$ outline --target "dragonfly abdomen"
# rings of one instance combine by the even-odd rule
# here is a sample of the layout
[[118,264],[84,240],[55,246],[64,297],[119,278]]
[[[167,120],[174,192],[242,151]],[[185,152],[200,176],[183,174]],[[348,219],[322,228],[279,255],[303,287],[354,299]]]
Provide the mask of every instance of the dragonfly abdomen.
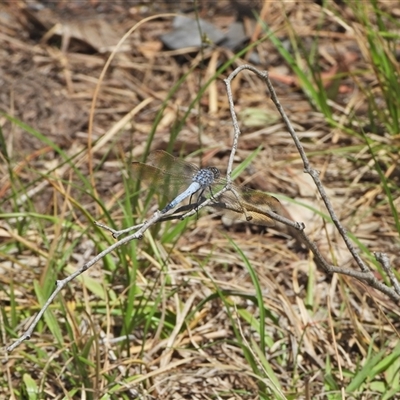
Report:
[[188,197],[192,195],[201,189],[203,190],[212,185],[215,179],[219,178],[219,169],[211,167],[201,169],[192,177],[192,182],[188,188],[174,199],[160,212],[162,213],[166,213]]
[[192,184],[183,192],[179,195],[173,200],[162,210],[161,209],[161,213],[166,213],[188,197],[195,193],[201,188],[201,184],[197,182],[192,182]]

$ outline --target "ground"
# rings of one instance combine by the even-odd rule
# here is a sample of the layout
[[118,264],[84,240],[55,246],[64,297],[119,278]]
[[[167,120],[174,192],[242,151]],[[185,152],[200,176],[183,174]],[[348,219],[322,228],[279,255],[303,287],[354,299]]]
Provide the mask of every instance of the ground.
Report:
[[[393,272],[400,268],[400,247],[395,212],[399,204],[399,132],[391,134],[382,122],[372,127],[366,93],[370,89],[385,108],[354,10],[338,1],[324,8],[319,2],[199,2],[197,11],[187,2],[92,1],[72,2],[9,1],[0,5],[0,69],[1,145],[0,294],[2,346],[8,346],[26,327],[54,288],[54,282],[67,276],[115,241],[108,232],[94,227],[95,220],[121,228],[150,217],[157,208],[156,196],[135,195],[135,181],[129,166],[151,150],[166,150],[195,164],[214,165],[225,173],[234,135],[224,79],[245,62],[269,73],[277,95],[324,187],[337,215],[377,280],[389,287],[393,286],[374,256],[374,252],[386,252]],[[203,211],[187,220],[162,223],[145,233],[143,240],[131,242],[102,260],[65,288],[31,336],[11,353],[1,352],[4,372],[0,394],[12,398],[131,398],[188,399],[329,398],[397,398],[389,389],[399,386],[398,372],[379,365],[398,352],[399,309],[396,299],[345,274],[329,274],[315,264],[313,255],[285,228],[230,223],[214,210]],[[289,134],[262,80],[245,70],[232,83],[233,99],[241,131],[234,166],[249,160],[236,182],[278,197],[291,219],[305,223],[307,232],[329,264],[352,270],[360,270],[332,222]],[[173,12],[193,17],[193,32],[197,32],[196,17],[205,19],[226,33],[234,22],[241,22],[254,47],[236,59],[232,50],[221,45],[187,49],[167,49],[159,38],[173,29]],[[256,23],[253,9],[291,54],[296,55],[301,70],[321,76],[319,90],[328,96],[321,106],[271,37],[264,38],[265,25]],[[381,2],[381,10],[395,19],[400,8]],[[113,50],[125,33],[139,22],[115,54]],[[314,53],[318,65],[309,65],[300,56]],[[386,182],[385,186],[370,151],[372,146]],[[393,202],[387,201],[389,189]]]

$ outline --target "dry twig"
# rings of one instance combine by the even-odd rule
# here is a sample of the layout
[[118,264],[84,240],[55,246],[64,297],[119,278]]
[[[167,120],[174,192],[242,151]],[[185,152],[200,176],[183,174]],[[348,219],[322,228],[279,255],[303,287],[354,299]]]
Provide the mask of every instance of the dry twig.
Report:
[[[197,213],[199,209],[211,205],[220,195],[229,190],[233,192],[231,175],[233,168],[233,161],[238,145],[239,138],[241,133],[234,108],[234,104],[231,89],[231,82],[239,73],[246,69],[250,70],[266,83],[272,100],[280,114],[295,144],[304,164],[304,171],[311,176],[337,229],[345,242],[348,249],[361,271],[357,271],[330,265],[324,258],[317,247],[304,232],[305,225],[288,219],[271,211],[265,210],[265,215],[296,230],[301,240],[314,255],[316,263],[327,273],[337,273],[347,275],[367,284],[385,294],[395,301],[400,301],[400,286],[389,265],[386,254],[376,253],[376,258],[383,266],[396,290],[377,280],[369,268],[363,261],[351,242],[344,228],[340,222],[335,212],[319,178],[319,173],[311,167],[302,145],[280,103],[266,71],[262,72],[249,65],[243,65],[234,70],[225,81],[234,131],[234,137],[227,169],[225,186],[211,197],[198,204],[189,206],[183,206],[169,215],[156,211],[148,221],[123,230],[116,231],[99,223],[95,224],[110,231],[116,237],[134,230],[135,232],[110,246],[65,279],[56,282],[56,288],[26,331],[11,345],[7,347],[7,351],[12,351],[25,340],[29,339],[37,324],[58,293],[70,282],[93,266],[99,260],[119,247],[133,240],[141,239],[145,231],[156,223],[175,218],[184,219]],[[184,211],[183,215],[176,214]]]

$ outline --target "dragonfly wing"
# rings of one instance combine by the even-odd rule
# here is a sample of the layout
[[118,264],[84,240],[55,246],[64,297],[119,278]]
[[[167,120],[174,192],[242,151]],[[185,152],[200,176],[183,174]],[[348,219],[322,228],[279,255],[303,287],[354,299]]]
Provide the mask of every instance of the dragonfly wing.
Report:
[[[161,211],[165,212],[175,206],[193,193],[197,191],[200,187],[193,190],[193,177],[198,174],[199,168],[194,165],[177,158],[162,150],[158,150],[150,153],[146,163],[134,162],[132,166],[134,177],[139,180],[144,182],[155,191],[163,196],[167,200],[171,202]],[[192,192],[187,188],[191,187]]]
[[179,176],[171,174],[168,172],[151,165],[138,162],[134,162],[131,167],[133,172],[133,177],[141,182],[143,182],[157,192],[170,199],[187,188],[191,182],[191,177],[188,178],[181,175]]
[[275,197],[263,192],[258,190],[255,190],[245,187],[239,189],[239,196],[241,200],[247,204],[249,204],[262,211],[265,210],[271,211],[278,214],[282,214],[282,206],[279,200]]
[[275,222],[266,212],[274,212],[278,214],[282,214],[282,207],[278,199],[260,191],[244,188],[233,187],[233,191],[224,192],[219,198],[216,207],[220,203],[219,207],[228,210],[226,217],[235,221],[246,221],[255,224],[265,226],[275,226]]
[[147,163],[156,167],[169,173],[178,175],[182,177],[191,178],[199,169],[198,167],[179,158],[175,157],[168,153],[162,150],[158,150],[150,153],[147,159]]

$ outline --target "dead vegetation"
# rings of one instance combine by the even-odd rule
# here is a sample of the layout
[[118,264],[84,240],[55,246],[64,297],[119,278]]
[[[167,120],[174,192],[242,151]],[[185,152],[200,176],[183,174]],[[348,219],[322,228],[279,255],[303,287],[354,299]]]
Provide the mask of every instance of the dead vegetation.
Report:
[[[280,232],[247,225],[224,227],[219,217],[205,213],[189,222],[173,222],[159,226],[138,243],[133,243],[97,265],[65,290],[30,340],[9,355],[2,355],[5,373],[0,386],[2,396],[26,399],[28,389],[37,387],[37,398],[133,398],[186,399],[229,398],[379,398],[399,386],[398,369],[394,360],[386,370],[382,365],[398,353],[398,306],[378,292],[348,277],[325,274],[316,268],[311,255],[295,247],[292,239]],[[26,326],[53,289],[55,280],[65,277],[114,240],[92,225],[98,218],[117,227],[128,226],[131,218],[143,219],[142,208],[134,201],[129,162],[141,158],[149,147],[187,156],[201,149],[201,163],[226,169],[233,133],[223,78],[233,69],[229,67],[205,88],[198,103],[193,101],[220,67],[234,56],[231,50],[220,46],[190,51],[164,49],[159,37],[172,29],[172,15],[147,21],[129,36],[107,69],[97,97],[91,126],[89,118],[96,84],[112,48],[132,26],[154,13],[182,11],[183,4],[136,5],[134,1],[102,5],[95,1],[75,5],[13,2],[0,5],[0,106],[15,121],[1,115],[2,143],[1,175],[0,292],[2,345],[7,346]],[[349,7],[344,7],[341,16],[312,2],[270,2],[263,6],[254,4],[266,23],[288,47],[294,30],[307,52],[317,51],[318,67],[336,126],[312,103],[301,83],[269,39],[263,41],[231,64],[236,67],[253,54],[271,75],[280,101],[298,133],[314,168],[318,169],[333,206],[361,250],[362,255],[381,280],[386,276],[373,259],[372,252],[387,252],[393,270],[399,267],[400,248],[395,219],[362,131],[368,132],[397,209],[399,203],[398,134],[388,135],[383,124],[369,128],[367,100],[362,89],[371,88],[379,99],[379,85],[370,70],[368,53],[361,40],[363,31]],[[297,200],[281,200],[294,220],[304,222],[308,234],[334,266],[357,268],[334,227],[317,213],[326,214],[296,150],[259,80],[247,72],[234,81],[233,94],[242,132],[235,161],[239,163],[261,148],[240,179],[249,186]],[[200,17],[209,20],[224,32],[237,20],[237,3],[218,2],[218,6],[200,5]],[[246,15],[243,25],[254,42],[262,35],[262,28]],[[396,7],[386,10],[382,1],[382,10],[396,15]],[[190,159],[199,164],[199,152]],[[130,340],[116,341],[125,334]],[[175,92],[173,87],[185,76]]]

